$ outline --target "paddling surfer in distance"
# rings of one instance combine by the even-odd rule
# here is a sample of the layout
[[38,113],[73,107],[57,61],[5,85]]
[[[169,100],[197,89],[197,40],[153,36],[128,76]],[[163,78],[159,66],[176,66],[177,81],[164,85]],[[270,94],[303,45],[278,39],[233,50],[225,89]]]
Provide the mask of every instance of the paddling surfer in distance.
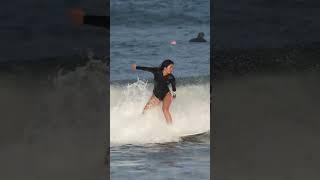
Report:
[[188,41],[191,42],[207,42],[204,38],[204,34],[205,33],[201,32],[197,34],[199,35],[197,37],[190,40]]

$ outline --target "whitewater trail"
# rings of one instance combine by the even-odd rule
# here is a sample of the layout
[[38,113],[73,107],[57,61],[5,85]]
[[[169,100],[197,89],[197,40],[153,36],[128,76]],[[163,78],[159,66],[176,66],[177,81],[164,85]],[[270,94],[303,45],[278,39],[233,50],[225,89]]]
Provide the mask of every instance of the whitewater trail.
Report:
[[167,125],[164,118],[161,107],[162,103],[142,114],[143,107],[152,94],[153,85],[138,79],[137,82],[126,85],[110,85],[110,139],[111,145],[124,144],[136,144],[155,143],[174,142],[179,141],[181,136],[182,136],[210,131],[210,104],[209,83],[193,84],[187,84],[177,87],[177,98],[173,100],[170,109],[173,121],[172,125]]

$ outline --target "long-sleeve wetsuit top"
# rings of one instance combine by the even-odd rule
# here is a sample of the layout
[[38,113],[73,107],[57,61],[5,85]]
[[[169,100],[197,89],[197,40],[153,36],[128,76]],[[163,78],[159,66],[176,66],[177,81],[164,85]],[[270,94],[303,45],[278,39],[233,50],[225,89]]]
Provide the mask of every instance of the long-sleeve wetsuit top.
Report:
[[156,97],[161,100],[163,100],[163,99],[170,90],[169,89],[168,85],[170,84],[172,85],[172,89],[175,93],[176,89],[175,77],[171,74],[169,74],[165,76],[163,76],[162,71],[157,67],[148,67],[136,66],[136,69],[147,71],[148,71],[154,74],[154,87],[153,92]]
[[89,15],[85,15],[83,18],[83,23],[86,24],[100,27],[108,29],[110,29],[110,16],[101,16]]

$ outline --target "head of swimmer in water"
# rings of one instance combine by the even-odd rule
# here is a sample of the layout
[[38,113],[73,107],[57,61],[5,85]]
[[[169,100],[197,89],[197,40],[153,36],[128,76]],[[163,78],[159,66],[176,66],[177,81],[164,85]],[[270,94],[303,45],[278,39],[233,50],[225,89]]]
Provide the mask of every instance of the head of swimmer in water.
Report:
[[201,33],[198,33],[198,37],[196,38],[203,38],[204,37],[204,33],[203,32],[199,32]]
[[166,74],[171,74],[173,70],[174,64],[174,62],[172,60],[168,59],[167,59],[163,61],[160,66],[160,70]]

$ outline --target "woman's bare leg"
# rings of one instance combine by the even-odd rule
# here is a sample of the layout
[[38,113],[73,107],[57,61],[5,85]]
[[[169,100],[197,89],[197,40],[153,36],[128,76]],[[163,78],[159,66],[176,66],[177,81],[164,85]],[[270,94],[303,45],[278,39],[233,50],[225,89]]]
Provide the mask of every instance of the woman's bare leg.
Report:
[[162,109],[165,117],[166,118],[166,122],[169,124],[173,123],[172,122],[171,113],[170,115],[169,108],[172,100],[172,96],[170,92],[168,92],[164,98],[163,101]]
[[160,100],[156,97],[153,95],[152,95],[147,103],[144,108],[142,113],[144,114],[146,110],[147,110],[156,105],[160,103]]

